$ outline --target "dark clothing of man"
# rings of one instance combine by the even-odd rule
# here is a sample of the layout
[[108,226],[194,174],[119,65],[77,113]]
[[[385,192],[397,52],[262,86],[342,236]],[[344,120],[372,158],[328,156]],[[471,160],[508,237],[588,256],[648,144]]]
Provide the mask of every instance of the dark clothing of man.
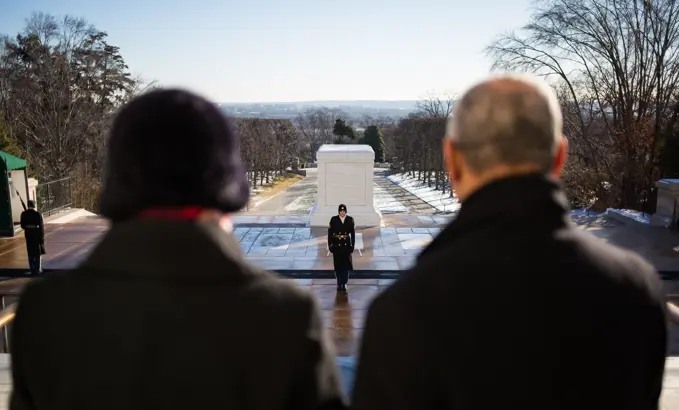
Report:
[[214,223],[205,222],[140,219],[114,225],[85,262],[75,270],[50,276],[30,284],[21,298],[12,333],[12,365],[13,387],[10,409],[145,409],[342,409],[341,389],[331,347],[325,336],[318,308],[313,296],[292,284],[250,265],[244,260],[237,241]]
[[22,212],[20,219],[20,223],[21,227],[24,231],[30,271],[32,275],[36,275],[42,273],[41,262],[41,257],[44,246],[44,223],[42,215],[34,209],[30,208]]
[[464,203],[458,217],[419,256],[416,267],[404,273],[396,283],[376,298],[369,311],[363,338],[352,405],[356,410],[443,409],[514,409],[531,410],[562,409],[594,410],[607,409],[626,410],[657,409],[663,378],[666,349],[666,314],[662,284],[654,268],[635,254],[616,248],[571,225],[567,213],[567,199],[558,184],[542,176],[530,175],[494,181],[471,195]]
[[336,275],[338,288],[345,288],[349,278],[349,272],[353,270],[353,265],[352,254],[354,250],[355,242],[355,226],[353,218],[347,215],[342,222],[340,216],[333,216],[330,221],[328,231],[328,246],[330,251],[333,255],[333,262]]

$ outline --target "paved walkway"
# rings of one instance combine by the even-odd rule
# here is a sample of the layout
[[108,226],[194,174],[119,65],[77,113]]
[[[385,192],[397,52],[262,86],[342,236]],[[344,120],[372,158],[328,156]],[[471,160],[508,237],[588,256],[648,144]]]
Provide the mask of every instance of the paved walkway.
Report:
[[296,183],[256,206],[243,213],[247,215],[282,215],[300,212],[294,208],[290,209],[291,205],[295,205],[300,199],[307,199],[312,198],[311,205],[315,199],[317,183],[317,174],[315,169],[307,171],[307,176]]

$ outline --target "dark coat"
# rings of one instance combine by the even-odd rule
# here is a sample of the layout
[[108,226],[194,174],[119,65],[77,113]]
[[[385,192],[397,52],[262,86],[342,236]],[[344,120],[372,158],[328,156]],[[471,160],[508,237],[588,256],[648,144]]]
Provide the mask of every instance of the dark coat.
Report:
[[657,408],[663,377],[666,348],[666,314],[662,284],[654,268],[637,255],[612,246],[573,226],[567,217],[567,201],[559,186],[542,176],[532,175],[495,181],[471,195],[463,205],[458,217],[423,251],[414,268],[402,274],[401,279],[375,299],[367,315],[352,406],[357,410],[441,409],[509,409],[648,410]]
[[294,285],[248,264],[243,258],[237,241],[214,224],[188,221],[134,220],[113,227],[80,268],[66,273],[56,273],[30,284],[21,298],[12,333],[12,371],[14,391],[11,398],[11,409],[258,409],[343,409],[340,385],[331,347],[323,329],[319,310],[313,296]]
[[353,271],[353,262],[352,255],[355,245],[355,226],[354,219],[347,214],[343,223],[337,214],[331,218],[328,230],[328,244],[330,252],[333,254],[334,271]]
[[44,223],[42,215],[37,210],[29,208],[22,212],[20,218],[20,225],[23,230],[26,241],[31,244],[44,244]]

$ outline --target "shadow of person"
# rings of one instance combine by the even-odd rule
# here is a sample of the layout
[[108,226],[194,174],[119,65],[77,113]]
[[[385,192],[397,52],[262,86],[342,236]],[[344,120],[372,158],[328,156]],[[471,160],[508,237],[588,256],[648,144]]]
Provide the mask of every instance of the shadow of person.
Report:
[[343,393],[347,399],[351,396],[354,382],[356,362],[354,349],[356,345],[355,337],[353,328],[352,309],[349,299],[349,295],[344,292],[338,292],[335,297],[332,315],[332,322],[331,326],[337,355],[336,363],[341,375]]
[[348,293],[344,292],[336,292],[332,314],[332,325],[333,329],[341,329],[350,331],[353,329],[352,314],[352,308],[349,299]]

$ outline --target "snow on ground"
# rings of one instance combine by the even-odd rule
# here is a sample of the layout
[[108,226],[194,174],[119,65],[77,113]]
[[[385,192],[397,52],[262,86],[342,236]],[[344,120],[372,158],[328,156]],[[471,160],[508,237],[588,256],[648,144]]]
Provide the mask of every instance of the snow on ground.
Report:
[[374,203],[377,208],[383,213],[397,213],[408,212],[408,208],[407,208],[399,201],[394,198],[390,193],[374,183]]
[[388,179],[399,186],[438,210],[444,212],[454,212],[458,210],[460,206],[456,198],[450,197],[449,193],[443,194],[441,191],[429,186],[425,183],[418,181],[417,178],[407,176],[407,173],[400,173],[387,176]]
[[300,189],[299,196],[283,208],[286,212],[297,213],[305,213],[310,212],[316,199],[317,193],[317,181],[314,179],[303,179],[294,185]]
[[585,208],[581,209],[575,209],[570,212],[571,218],[577,223],[591,223],[594,221],[606,221],[610,222],[610,220],[617,221],[618,224],[623,223],[627,220],[632,220],[644,224],[649,224],[651,216],[638,211],[626,209],[617,209],[609,208],[604,212],[595,212]]
[[649,224],[651,215],[646,213],[643,213],[638,211],[626,209],[614,209],[610,208],[605,212],[608,214],[614,213],[616,214],[643,224]]
[[316,191],[314,188],[313,193],[305,193],[305,195],[298,197],[289,204],[283,209],[288,212],[303,213],[310,212],[314,204],[316,197]]

